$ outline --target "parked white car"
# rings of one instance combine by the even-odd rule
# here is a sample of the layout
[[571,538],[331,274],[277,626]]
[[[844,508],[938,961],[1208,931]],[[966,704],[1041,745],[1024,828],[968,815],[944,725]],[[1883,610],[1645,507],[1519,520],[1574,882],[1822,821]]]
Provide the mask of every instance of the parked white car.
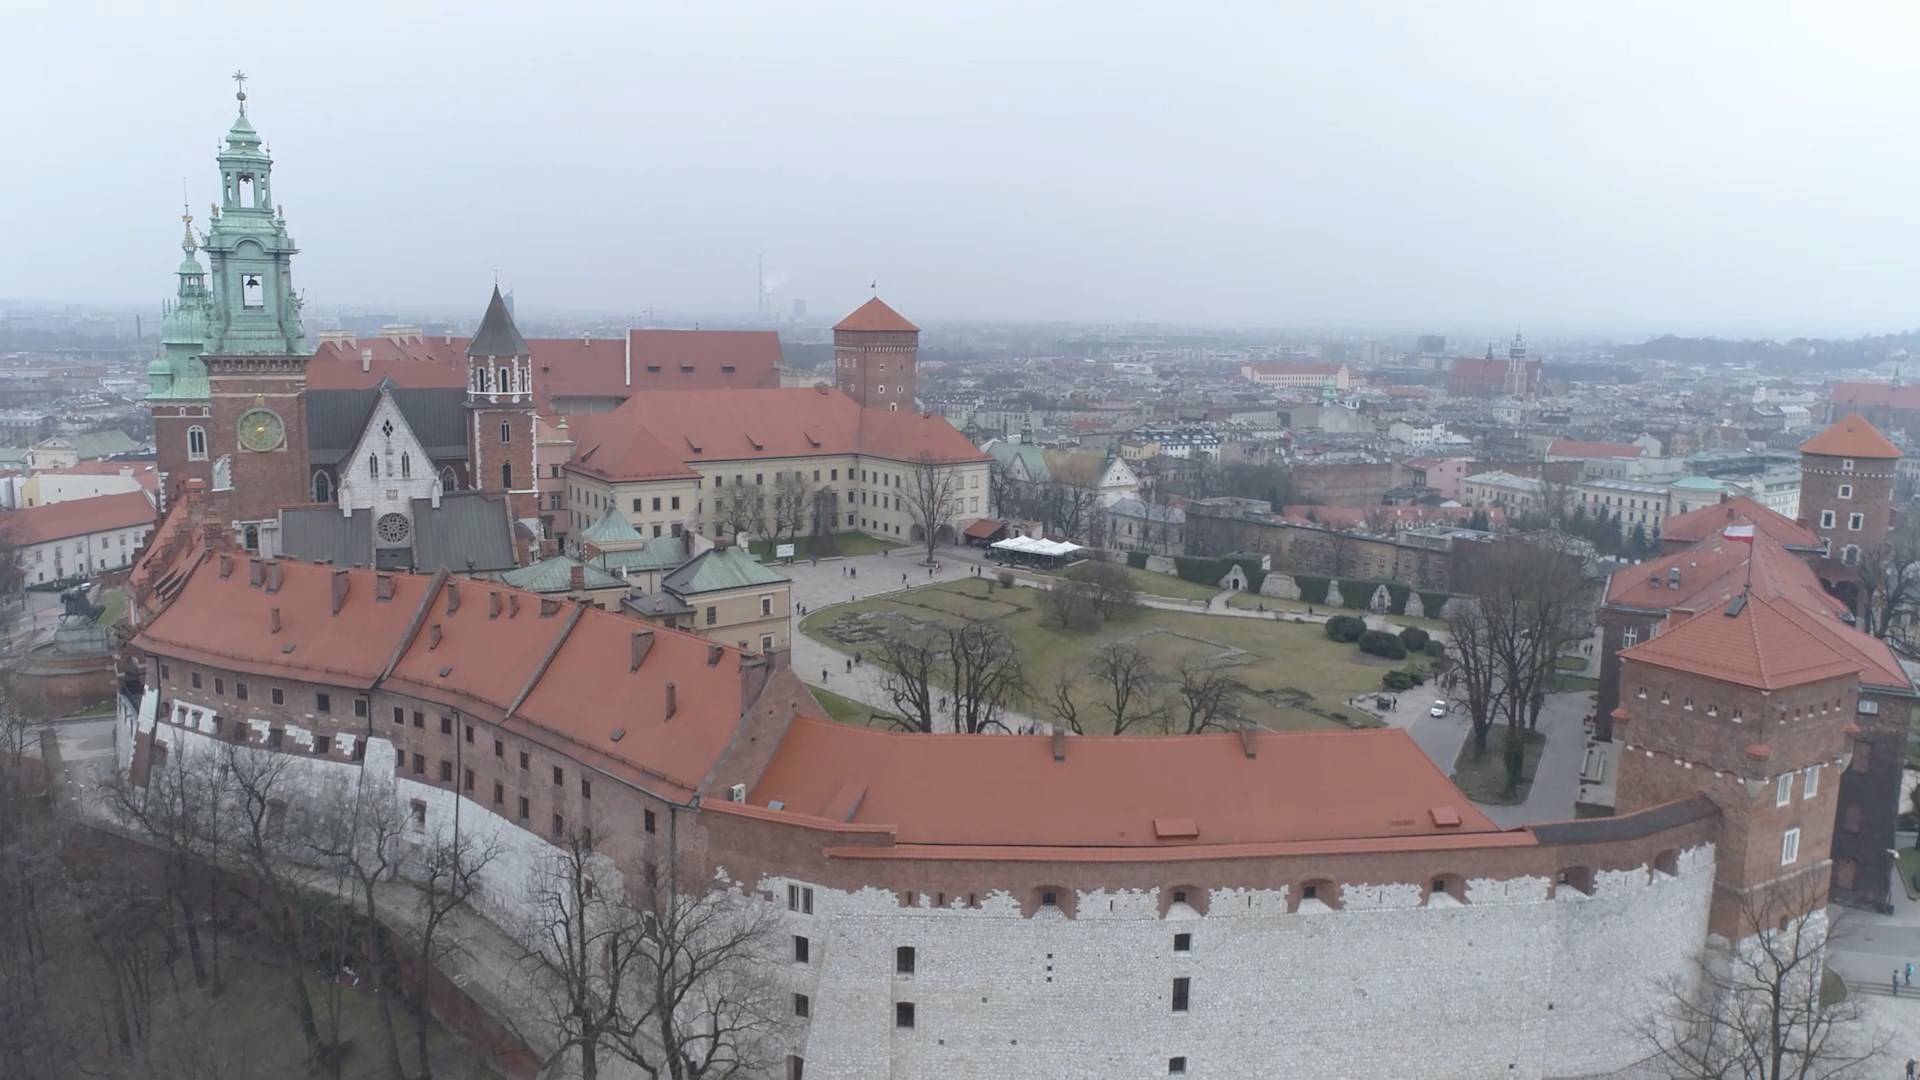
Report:
[[1433,703],[1429,711],[1429,716],[1437,718],[1444,717],[1448,714],[1449,706],[1447,701],[1437,699]]

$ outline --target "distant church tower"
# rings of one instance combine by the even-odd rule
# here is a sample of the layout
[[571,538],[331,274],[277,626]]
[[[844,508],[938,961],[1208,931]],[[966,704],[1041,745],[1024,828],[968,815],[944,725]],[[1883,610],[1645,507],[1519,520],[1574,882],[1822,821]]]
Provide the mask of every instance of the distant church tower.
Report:
[[916,406],[918,328],[875,296],[834,326],[836,386],[865,408],[912,411]]
[[209,301],[205,271],[195,255],[197,244],[190,211],[183,209],[183,258],[177,270],[176,296],[165,306],[160,332],[161,353],[148,365],[149,391],[147,399],[154,426],[157,463],[161,478],[160,508],[164,513],[187,480],[198,479],[210,486],[211,474],[210,440],[211,408],[207,372],[201,356],[205,348],[209,319]]
[[536,440],[536,413],[532,384],[530,349],[516,327],[497,284],[481,323],[468,346],[469,461],[473,488],[507,493],[514,519],[523,520],[538,516]]
[[1901,452],[1861,415],[1848,414],[1801,445],[1800,518],[1820,536],[1826,553],[1814,564],[1824,586],[1854,609],[1859,607],[1860,560],[1887,542],[1894,520],[1893,496]]
[[227,148],[217,156],[223,191],[204,242],[210,265],[206,343],[201,359],[205,369],[209,401],[207,429],[210,489],[251,546],[258,532],[252,526],[273,519],[281,505],[303,500],[307,485],[303,398],[308,350],[300,317],[301,300],[293,289],[290,263],[297,250],[271,197],[271,161],[247,115],[244,73],[235,73],[239,113],[227,135]]

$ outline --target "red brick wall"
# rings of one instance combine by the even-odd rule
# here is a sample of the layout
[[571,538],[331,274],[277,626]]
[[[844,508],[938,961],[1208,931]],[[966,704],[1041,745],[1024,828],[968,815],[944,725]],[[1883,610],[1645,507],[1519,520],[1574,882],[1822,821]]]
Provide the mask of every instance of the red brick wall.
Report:
[[917,392],[917,332],[837,331],[835,337],[836,385],[864,407],[886,409],[895,404],[902,410],[913,410]]
[[[209,432],[211,459],[231,454],[233,490],[226,496],[229,515],[238,522],[271,519],[282,505],[310,500],[304,415],[305,357],[208,357],[213,414]],[[238,418],[255,407],[269,408],[280,417],[286,434],[282,444],[269,452],[254,452],[239,447]]]

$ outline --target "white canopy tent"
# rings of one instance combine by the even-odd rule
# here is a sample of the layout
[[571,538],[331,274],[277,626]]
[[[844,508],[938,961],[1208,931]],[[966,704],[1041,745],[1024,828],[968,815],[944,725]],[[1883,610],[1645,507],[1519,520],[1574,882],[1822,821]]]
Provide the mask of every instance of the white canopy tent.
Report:
[[1084,547],[1072,543],[1019,536],[1013,536],[990,545],[998,557],[1027,564],[1057,565],[1083,556]]

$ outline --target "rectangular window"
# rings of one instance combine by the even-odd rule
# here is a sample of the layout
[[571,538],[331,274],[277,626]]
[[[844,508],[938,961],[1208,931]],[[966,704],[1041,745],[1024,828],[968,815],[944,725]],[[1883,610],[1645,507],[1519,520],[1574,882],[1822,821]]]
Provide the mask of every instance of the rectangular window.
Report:
[[397,706],[393,708],[393,722],[396,724],[405,725],[405,708]]
[[643,827],[645,832],[651,834],[656,832],[656,820],[654,811],[649,809],[644,811],[643,818]]
[[672,496],[670,499],[670,509],[676,511],[681,509],[681,498],[678,496]]
[[359,718],[367,718],[369,714],[369,703],[367,699],[363,698],[355,698],[354,703],[354,715]]
[[717,621],[717,606],[706,606],[704,616],[706,625],[711,626],[715,625]]
[[523,770],[528,770],[530,766],[530,760],[528,752],[523,751],[519,753],[519,767]]
[[557,838],[563,836],[565,832],[565,824],[563,815],[555,813],[552,818],[552,835]]
[[214,683],[215,693],[219,695],[225,695],[224,679],[216,676]]
[[521,795],[518,799],[518,819],[522,821],[527,821],[530,817],[529,798]]
[[556,785],[564,785],[564,775],[563,768],[559,766],[554,766],[552,771],[553,777],[553,783]]
[[419,753],[414,753],[412,763],[412,771],[414,775],[424,775],[425,771],[425,762],[424,755]]
[[1805,771],[1805,777],[1803,787],[1803,799],[1809,799],[1813,798],[1818,794],[1820,765],[1809,766]]
[[235,688],[235,695],[237,699],[243,701],[248,700],[249,696],[249,688],[247,683],[243,681],[236,681]]
[[166,679],[170,678],[169,665],[162,663],[160,666],[161,679]]
[[502,804],[504,800],[504,789],[503,784],[499,782],[493,783],[493,804],[497,806]]
[[1793,774],[1789,773],[1777,777],[1776,790],[1776,807],[1785,806],[1792,800]]
[[641,512],[643,509],[643,499],[640,497],[633,497],[631,504],[631,508],[633,512]]
[[452,762],[442,759],[439,763],[439,778],[442,783],[450,783],[452,779],[453,767]]
[[916,963],[916,949],[912,946],[898,946],[896,950],[896,975],[911,975],[915,973]]
[[1169,1058],[1168,1069],[1168,1075],[1185,1075],[1187,1071],[1187,1059],[1183,1056],[1174,1056]]
[[326,693],[316,693],[315,698],[316,711],[322,713],[330,713],[330,695]]
[[424,729],[424,713],[416,709],[412,714],[412,726],[418,729]]
[[316,735],[313,740],[313,753],[317,756],[325,756],[330,752],[331,746],[331,740],[330,736],[322,735]]
[[795,993],[792,997],[793,1014],[799,1018],[807,1018],[810,1014],[810,1001],[807,995]]
[[1867,772],[1871,766],[1871,744],[1865,740],[1856,740],[1853,745],[1853,751],[1849,765],[1850,770],[1856,772]]
[[1190,981],[1189,977],[1177,977],[1173,979],[1172,994],[1172,1012],[1183,1013],[1189,1011]]
[[810,963],[810,941],[806,936],[796,935],[793,938],[793,958],[796,963]]
[[440,720],[440,730],[442,735],[449,735],[453,734],[453,722],[451,717],[443,716],[439,718]]
[[463,769],[463,790],[471,792],[475,787],[475,776],[474,772],[471,768]]
[[760,598],[761,613],[763,617],[771,616],[772,612],[773,597],[769,594],[764,594]]
[[198,671],[194,671],[190,673],[190,683],[192,688],[198,689],[202,687],[202,674]]
[[471,744],[475,743],[475,728],[471,723],[464,725],[464,738],[466,743]]
[[590,780],[583,777],[581,781],[581,795],[583,799],[591,800],[592,796],[592,785]]
[[1792,865],[1797,859],[1800,834],[1800,829],[1796,827],[1788,830],[1783,834],[1781,854],[1781,866]]
[[1820,528],[1833,528],[1836,520],[1835,512],[1831,510],[1822,510],[1820,518]]
[[270,699],[272,704],[277,705],[284,705],[284,689],[279,687],[273,687],[270,693]]
[[1191,951],[1192,933],[1175,933],[1173,940],[1173,949],[1175,953],[1187,953]]
[[496,758],[504,758],[504,742],[498,738],[493,741],[493,751]]
[[1864,522],[1864,514],[1859,512],[1854,512],[1849,515],[1848,524],[1849,531],[1859,531],[1863,528]]
[[1853,492],[1852,485],[1844,484],[1839,486],[1838,491],[1838,498],[1845,500],[1851,500]]
[[789,884],[788,891],[789,910],[805,914],[813,914],[813,888]]
[[915,1007],[913,1002],[898,1002],[895,1006],[895,1020],[896,1028],[903,1029],[911,1029],[915,1027]]

